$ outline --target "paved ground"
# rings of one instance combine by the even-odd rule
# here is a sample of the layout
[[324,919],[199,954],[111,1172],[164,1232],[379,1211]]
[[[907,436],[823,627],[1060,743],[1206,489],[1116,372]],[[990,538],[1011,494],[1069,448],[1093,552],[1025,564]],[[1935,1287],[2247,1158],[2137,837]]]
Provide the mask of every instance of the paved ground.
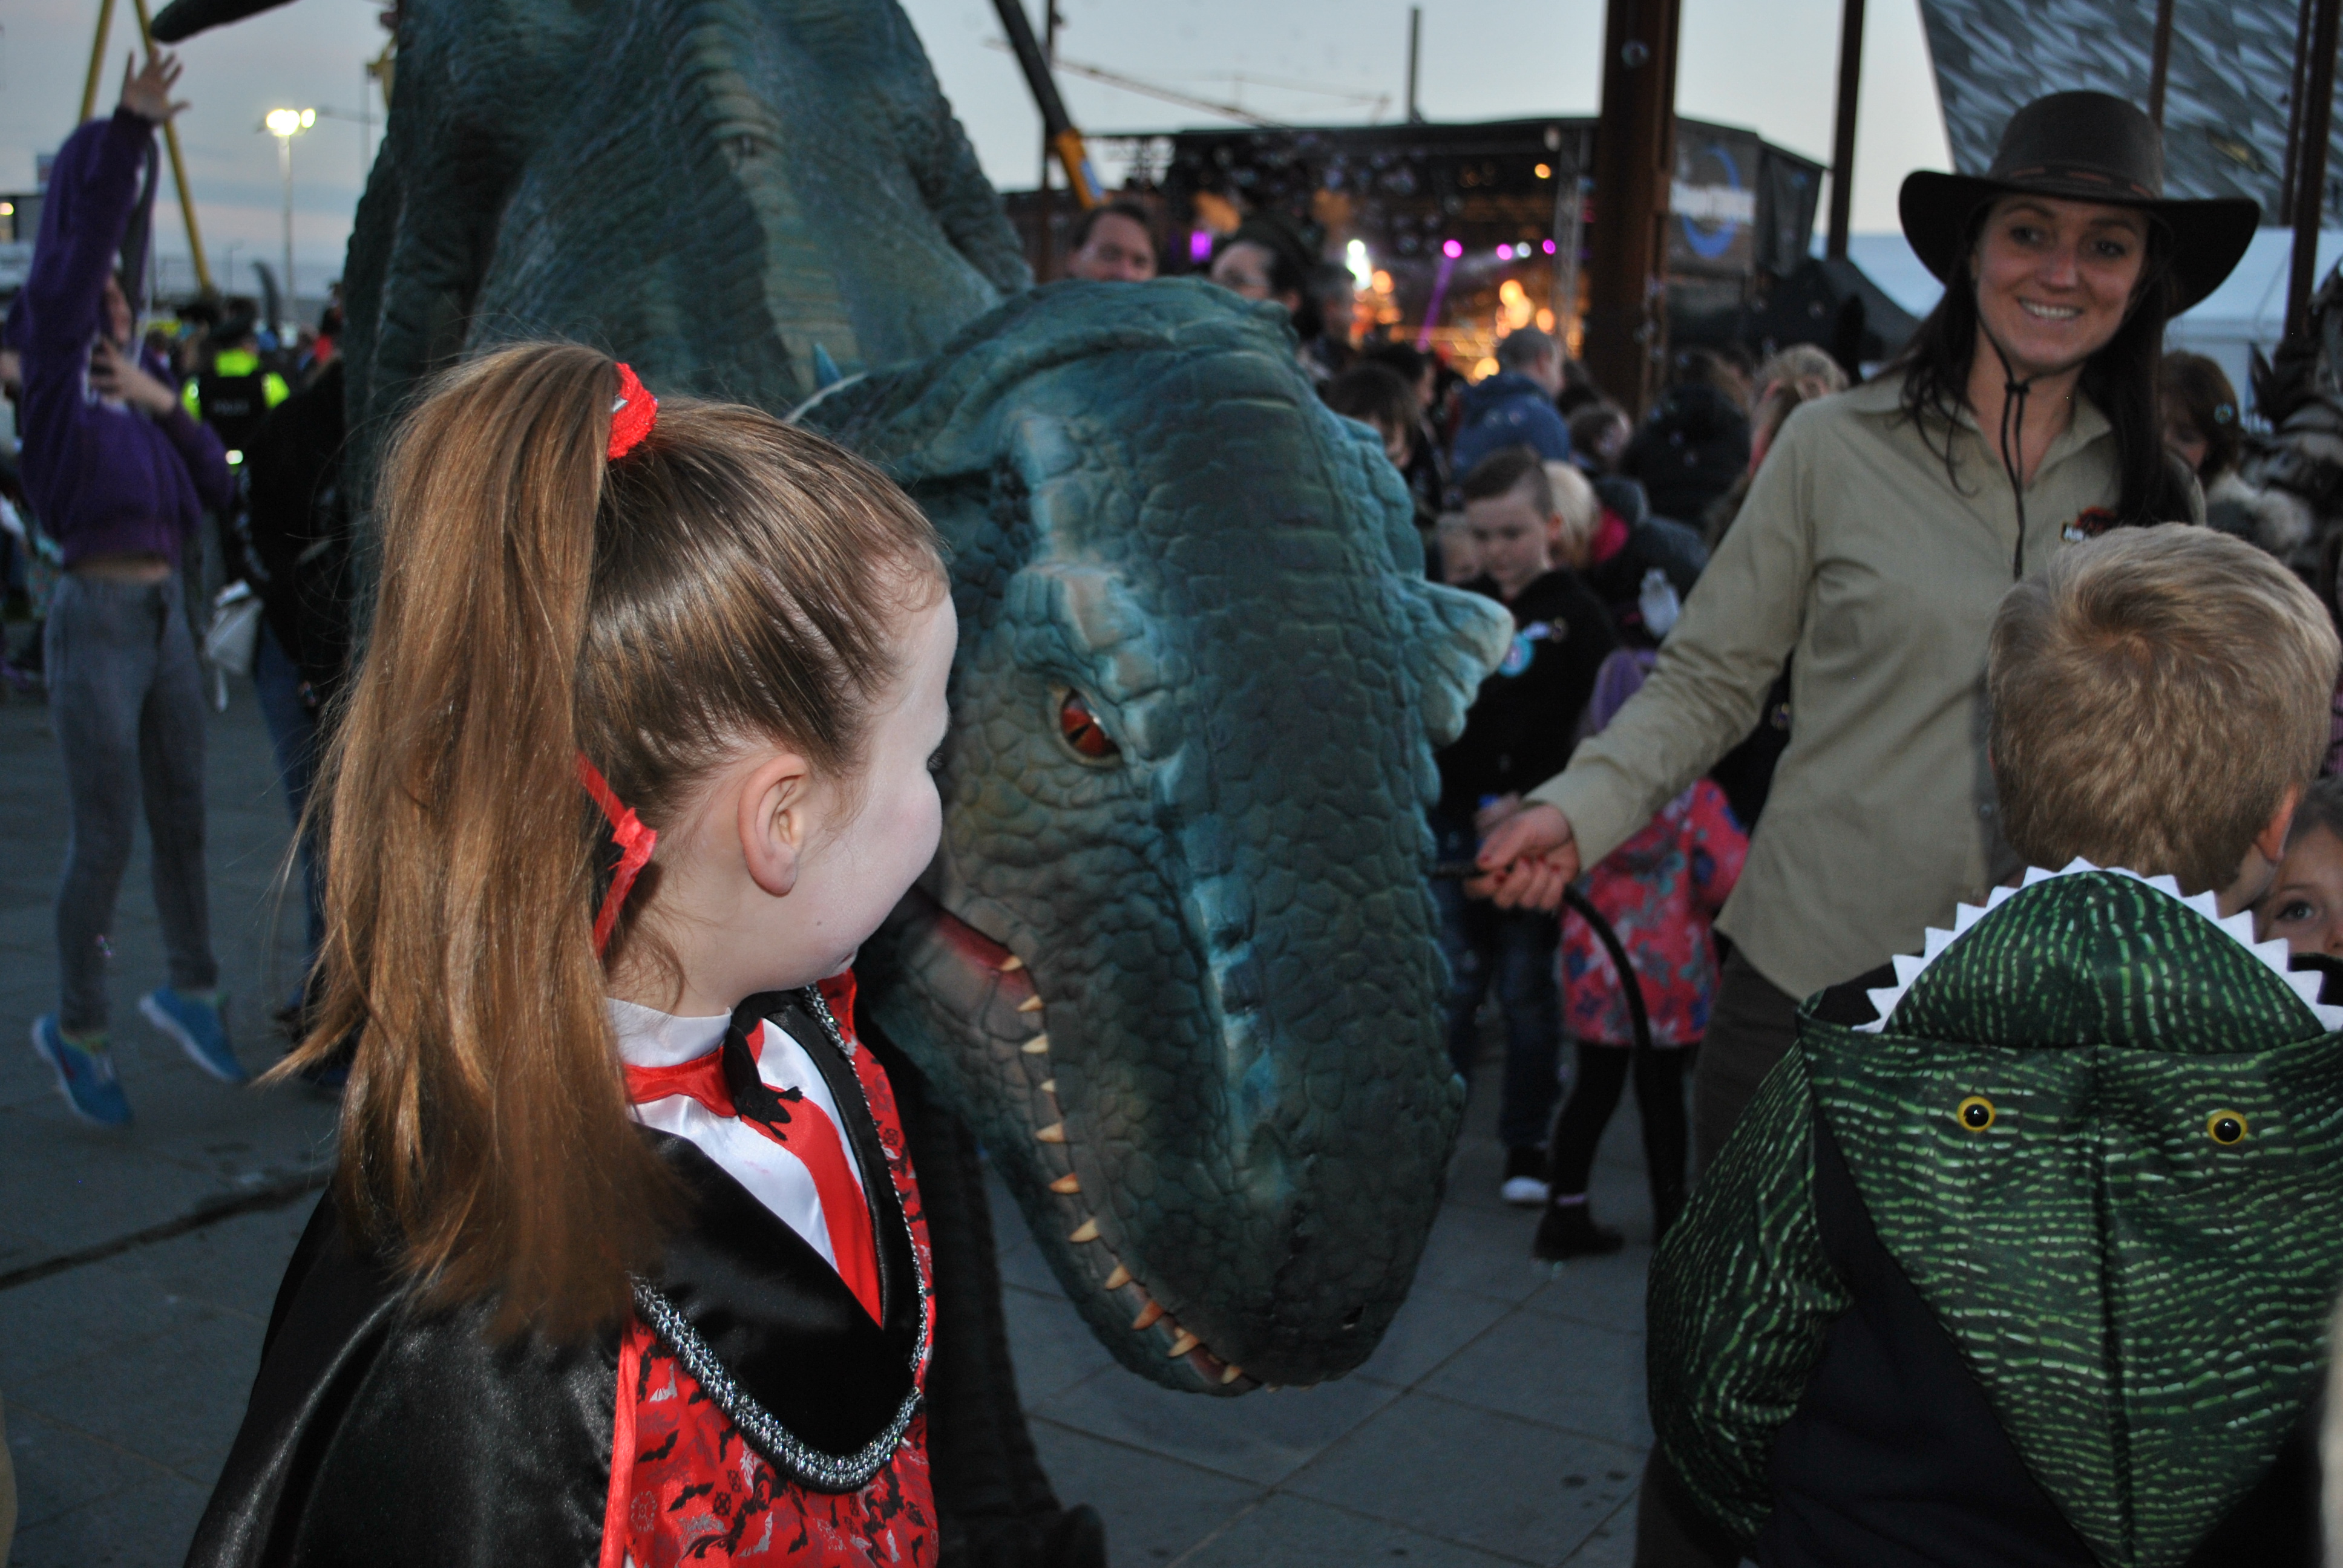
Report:
[[[1062,1298],[1003,1195],[995,1193],[1020,1377],[1039,1443],[1061,1497],[1100,1508],[1118,1567],[1342,1568],[1403,1558],[1416,1568],[1509,1563],[1625,1564],[1634,1480],[1649,1436],[1643,1407],[1641,1297],[1649,1232],[1630,1115],[1618,1119],[1594,1181],[1597,1211],[1625,1225],[1632,1245],[1623,1256],[1552,1271],[1526,1257],[1534,1216],[1499,1206],[1492,1097],[1478,1097],[1415,1292],[1375,1359],[1353,1377],[1322,1388],[1222,1402],[1165,1392],[1112,1366]],[[0,1375],[22,1511],[11,1563],[25,1568],[176,1563],[241,1414],[269,1303],[309,1201],[287,1198],[317,1165],[330,1133],[331,1107],[298,1093],[240,1094],[203,1077],[136,1014],[136,998],[163,977],[143,852],[125,887],[116,934],[116,1056],[139,1120],[127,1132],[103,1135],[70,1121],[25,1041],[32,1017],[55,1004],[49,901],[63,849],[59,772],[45,709],[21,701],[0,707],[0,830],[12,849],[0,868]],[[274,881],[288,835],[248,688],[212,724],[210,838],[216,934],[247,1062],[266,1059],[265,1014],[291,982],[297,908],[277,922]]]

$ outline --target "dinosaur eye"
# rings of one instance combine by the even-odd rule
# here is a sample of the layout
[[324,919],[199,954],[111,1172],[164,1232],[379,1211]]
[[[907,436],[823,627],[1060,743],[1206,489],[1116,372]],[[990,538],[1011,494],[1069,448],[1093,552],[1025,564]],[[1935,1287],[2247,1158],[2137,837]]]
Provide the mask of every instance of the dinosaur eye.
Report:
[[1956,1120],[1964,1129],[1972,1132],[1981,1132],[1990,1128],[1996,1119],[1996,1111],[1991,1101],[1984,1097],[1973,1095],[1963,1100],[1956,1109]]
[[1082,758],[1102,761],[1119,755],[1119,747],[1108,735],[1080,693],[1068,691],[1061,699],[1058,717],[1061,738]]
[[2224,1146],[2234,1145],[2243,1141],[2250,1132],[2247,1119],[2240,1112],[2231,1110],[2217,1110],[2208,1118],[2206,1125],[2208,1137],[2217,1144]]

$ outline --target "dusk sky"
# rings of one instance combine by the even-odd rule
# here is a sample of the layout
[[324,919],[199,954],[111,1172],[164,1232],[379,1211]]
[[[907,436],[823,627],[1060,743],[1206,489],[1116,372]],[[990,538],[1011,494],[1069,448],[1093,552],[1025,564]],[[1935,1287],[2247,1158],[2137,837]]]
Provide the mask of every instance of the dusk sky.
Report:
[[[1378,116],[1373,95],[1389,94],[1381,119],[1403,114],[1407,0],[1061,0],[1061,56],[1299,123],[1360,123]],[[299,0],[186,45],[182,135],[205,242],[216,273],[235,262],[241,289],[253,286],[246,262],[279,254],[281,193],[275,145],[259,122],[274,106],[360,111],[362,67],[385,41],[370,0]],[[1684,0],[1678,106],[1684,115],[1743,126],[1820,161],[1829,151],[1840,0]],[[1432,0],[1426,6],[1420,103],[1428,118],[1458,121],[1594,112],[1599,95],[1600,0]],[[1910,168],[1950,166],[1915,0],[1890,0],[1870,6],[1854,217],[1858,231],[1894,228],[1896,187]],[[55,149],[77,113],[99,0],[13,0],[0,14],[0,192],[32,187],[36,153]],[[990,0],[904,0],[945,89],[996,186],[1030,188],[1035,178],[1040,124],[1011,55],[985,45],[1000,32]],[[360,125],[328,116],[294,143],[297,267],[305,295],[338,272],[363,170]],[[1068,75],[1061,83],[1071,111],[1087,131],[1153,130],[1229,122]],[[136,25],[130,0],[120,0],[99,108],[111,111]],[[157,218],[166,261],[186,250],[175,204]]]

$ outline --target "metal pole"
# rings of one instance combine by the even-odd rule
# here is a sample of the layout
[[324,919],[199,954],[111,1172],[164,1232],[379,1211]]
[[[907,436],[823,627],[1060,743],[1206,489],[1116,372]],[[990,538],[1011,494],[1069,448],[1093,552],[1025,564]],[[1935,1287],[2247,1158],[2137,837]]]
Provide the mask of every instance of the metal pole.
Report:
[[995,0],[996,10],[1044,122],[1044,130],[1080,207],[1085,209],[1104,204],[1105,196],[1098,186],[1080,132],[1071,124],[1050,68],[1020,0]]
[[2289,282],[2286,332],[2291,337],[2307,331],[2308,307],[2315,282],[2318,242],[2325,203],[2326,161],[2331,120],[2338,14],[2343,0],[2315,0],[2316,13],[2307,65],[2293,213],[2295,232]]
[[106,54],[115,0],[101,0],[95,35],[92,55],[77,124],[88,121],[95,114],[101,70]]
[[2306,96],[2305,81],[2316,0],[2299,0],[2297,35],[2289,89],[2289,120],[2279,196],[2283,217],[2290,221],[2293,210],[2301,141],[2301,126]]
[[1411,124],[1422,123],[1423,117],[1418,107],[1418,91],[1422,20],[1422,6],[1410,6],[1405,100],[1406,106],[1406,121]]
[[[1558,202],[1567,202],[1566,209],[1559,213],[1555,230],[1559,251],[1554,285],[1557,337],[1572,351],[1584,352],[1583,319],[1580,306],[1580,253],[1584,244],[1584,213],[1589,183],[1585,173],[1591,159],[1592,135],[1583,128],[1577,135],[1566,181],[1558,179]],[[1579,343],[1573,350],[1571,339],[1575,333]]]
[[1638,419],[1655,393],[1666,350],[1665,232],[1673,176],[1678,0],[1607,0],[1603,97],[1594,162],[1595,219],[1591,246],[1589,302],[1583,359],[1598,384]]
[[1833,259],[1843,259],[1847,256],[1865,0],[1843,0],[1837,92],[1831,169],[1832,188],[1826,253]]
[[280,135],[278,138],[280,146],[280,165],[283,179],[284,302],[277,327],[281,346],[288,322],[284,318],[298,315],[293,301],[294,289],[293,261],[293,189],[290,151],[291,135]]
[[2148,115],[2160,129],[2164,124],[2165,106],[2168,76],[2170,48],[2175,8],[2174,0],[2157,0],[2153,38],[2148,104]]

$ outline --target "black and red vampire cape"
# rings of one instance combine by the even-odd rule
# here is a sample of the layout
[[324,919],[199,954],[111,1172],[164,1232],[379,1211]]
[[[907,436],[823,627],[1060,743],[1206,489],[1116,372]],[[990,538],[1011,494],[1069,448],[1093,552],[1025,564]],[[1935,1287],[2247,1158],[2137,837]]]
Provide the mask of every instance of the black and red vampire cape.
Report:
[[[666,1089],[750,1127],[794,1157],[814,1132],[827,1148],[807,1161],[828,1201],[829,1223],[808,1237],[775,1211],[771,1187],[736,1158],[720,1162],[689,1137],[643,1129],[688,1195],[689,1220],[670,1237],[658,1277],[638,1280],[628,1322],[584,1345],[557,1346],[530,1334],[499,1345],[483,1333],[494,1303],[421,1313],[384,1259],[354,1245],[329,1200],[321,1203],[296,1250],[273,1312],[247,1414],[189,1553],[188,1568],[669,1568],[680,1563],[932,1568],[938,1549],[920,1402],[932,1335],[931,1260],[916,1184],[885,1072],[831,1018],[851,1019],[851,976],[811,990],[754,996],[734,1011],[718,1050],[672,1072],[703,1070],[697,1086]],[[805,1083],[778,1088],[769,1020]],[[862,1205],[861,1214],[839,1216],[841,1191]]]

